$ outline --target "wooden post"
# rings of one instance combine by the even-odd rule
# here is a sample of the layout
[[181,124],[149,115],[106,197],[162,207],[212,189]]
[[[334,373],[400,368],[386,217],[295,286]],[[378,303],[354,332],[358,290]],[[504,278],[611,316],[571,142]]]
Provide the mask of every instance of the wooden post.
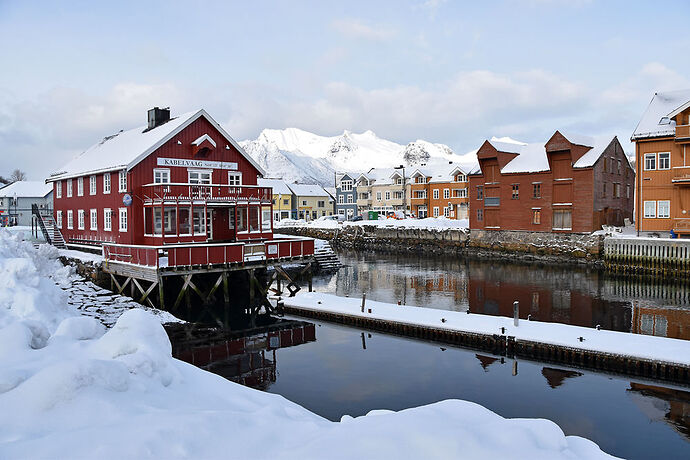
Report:
[[228,276],[226,271],[222,272],[223,279],[222,284],[223,282],[224,307],[228,308],[230,304],[229,290],[228,281]]
[[254,285],[253,281],[255,277],[254,273],[255,269],[250,269],[249,271],[248,269],[249,284],[249,304],[250,308],[253,305],[254,301]]
[[365,336],[364,332],[361,333],[362,347],[365,351],[366,349],[366,343]]
[[517,327],[519,323],[519,303],[518,301],[514,301],[513,304],[513,308],[514,326],[516,326]]
[[158,284],[159,304],[159,309],[163,310],[165,309],[164,294],[163,281],[163,277],[159,276]]
[[361,307],[361,311],[363,314],[365,310],[366,294],[366,293],[363,293]]

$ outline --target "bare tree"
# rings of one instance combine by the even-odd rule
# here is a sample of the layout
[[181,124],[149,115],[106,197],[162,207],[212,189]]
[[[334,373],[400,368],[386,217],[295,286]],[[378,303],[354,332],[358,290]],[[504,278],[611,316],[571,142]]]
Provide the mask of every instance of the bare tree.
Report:
[[13,182],[26,180],[26,173],[18,169],[16,169],[11,173],[10,180]]
[[11,183],[11,181],[2,176],[0,176],[0,185],[5,185]]

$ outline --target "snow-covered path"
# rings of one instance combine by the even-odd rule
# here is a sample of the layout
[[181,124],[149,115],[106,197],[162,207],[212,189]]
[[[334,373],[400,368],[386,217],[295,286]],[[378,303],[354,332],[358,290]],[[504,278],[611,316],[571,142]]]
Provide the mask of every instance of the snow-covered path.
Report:
[[170,341],[157,318],[141,308],[127,309],[109,330],[98,319],[81,314],[86,310],[70,307],[70,297],[74,303],[99,302],[101,292],[85,284],[67,292],[59,286],[72,276],[71,268],[61,266],[51,248],[34,249],[32,245],[0,230],[0,453],[0,458],[319,458],[530,458],[537,459],[610,458],[593,443],[583,438],[565,435],[555,423],[541,419],[506,419],[474,403],[451,400],[398,412],[376,411],[359,418],[344,417],[340,422],[330,422],[281,397],[244,387],[172,358]]

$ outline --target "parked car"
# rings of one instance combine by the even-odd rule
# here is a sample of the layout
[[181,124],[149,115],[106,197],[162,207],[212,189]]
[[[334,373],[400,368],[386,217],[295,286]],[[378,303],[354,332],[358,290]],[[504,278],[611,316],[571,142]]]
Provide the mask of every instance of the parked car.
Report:
[[363,219],[362,215],[356,215],[350,218],[350,220],[351,222],[362,221]]

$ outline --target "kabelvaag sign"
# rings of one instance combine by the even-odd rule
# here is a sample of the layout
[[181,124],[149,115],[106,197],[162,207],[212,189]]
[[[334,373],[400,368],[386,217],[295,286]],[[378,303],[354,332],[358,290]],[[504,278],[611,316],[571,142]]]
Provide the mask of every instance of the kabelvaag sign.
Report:
[[215,169],[238,170],[238,163],[234,162],[208,161],[189,159],[162,158],[158,157],[157,162],[157,166],[180,167],[187,167],[200,168]]

